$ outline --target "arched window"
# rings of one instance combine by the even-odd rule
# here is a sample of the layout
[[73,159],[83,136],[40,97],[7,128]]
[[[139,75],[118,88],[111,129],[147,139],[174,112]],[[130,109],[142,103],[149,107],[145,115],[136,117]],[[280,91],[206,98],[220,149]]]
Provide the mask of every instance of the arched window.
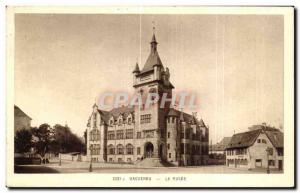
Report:
[[117,154],[124,154],[124,149],[123,145],[119,144],[118,146],[117,144]]
[[112,155],[115,154],[115,149],[113,145],[109,145],[108,148],[108,154]]
[[127,154],[132,155],[133,153],[133,145],[131,144],[127,144],[126,146],[126,150]]

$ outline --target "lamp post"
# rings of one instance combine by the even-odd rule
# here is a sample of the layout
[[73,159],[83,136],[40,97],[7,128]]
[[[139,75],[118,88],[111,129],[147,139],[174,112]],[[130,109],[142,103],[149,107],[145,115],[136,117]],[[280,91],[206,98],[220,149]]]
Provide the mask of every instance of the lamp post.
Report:
[[90,152],[91,158],[89,168],[89,172],[92,172],[92,147],[90,145]]
[[266,150],[267,154],[267,174],[271,173],[270,172],[269,165],[269,158],[270,152],[273,150],[269,147],[268,146]]
[[61,166],[61,153],[59,153],[59,166]]

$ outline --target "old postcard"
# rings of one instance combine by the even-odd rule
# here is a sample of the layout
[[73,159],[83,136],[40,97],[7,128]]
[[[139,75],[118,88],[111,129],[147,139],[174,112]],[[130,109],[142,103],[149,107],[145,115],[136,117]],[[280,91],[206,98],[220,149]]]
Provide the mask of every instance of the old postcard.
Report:
[[7,7],[7,187],[174,187],[294,187],[294,143],[294,7]]

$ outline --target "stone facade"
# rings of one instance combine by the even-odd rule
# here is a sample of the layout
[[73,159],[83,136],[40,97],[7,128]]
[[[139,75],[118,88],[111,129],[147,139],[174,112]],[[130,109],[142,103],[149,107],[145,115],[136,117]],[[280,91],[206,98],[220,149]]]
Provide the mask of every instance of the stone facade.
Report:
[[[87,156],[92,160],[98,162],[117,162],[136,163],[148,158],[155,158],[162,162],[167,162],[174,165],[199,165],[206,164],[208,159],[208,145],[209,129],[204,123],[202,119],[199,120],[194,116],[175,109],[170,106],[173,86],[170,81],[170,76],[169,69],[163,66],[157,51],[157,42],[154,34],[151,43],[151,52],[142,70],[140,70],[137,63],[133,73],[133,84],[134,92],[140,94],[143,101],[141,105],[127,106],[123,106],[107,111],[102,110],[95,104],[87,125]],[[144,102],[151,92],[159,95],[159,102],[151,104],[147,109]],[[162,109],[160,103],[165,92],[168,100]]]

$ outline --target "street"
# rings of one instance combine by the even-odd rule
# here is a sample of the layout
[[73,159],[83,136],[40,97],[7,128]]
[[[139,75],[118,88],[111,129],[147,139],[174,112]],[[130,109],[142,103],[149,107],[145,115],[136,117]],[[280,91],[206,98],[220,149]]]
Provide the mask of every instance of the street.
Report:
[[[250,174],[253,173],[266,173],[266,170],[262,168],[262,169],[249,170],[241,168],[230,168],[226,166],[222,165],[198,166],[176,167],[161,167],[155,168],[151,167],[145,168],[138,168],[134,165],[126,164],[121,164],[99,163],[92,163],[92,172],[95,173],[155,173],[176,173],[195,174],[200,173],[198,174],[205,173],[210,174],[217,173],[221,174],[226,173],[226,174],[235,173],[239,174],[244,173]],[[43,165],[31,165],[15,166],[15,173],[89,173],[90,162],[82,162],[62,161],[61,167],[57,161],[47,164]],[[282,173],[282,171],[271,170],[271,173]]]

